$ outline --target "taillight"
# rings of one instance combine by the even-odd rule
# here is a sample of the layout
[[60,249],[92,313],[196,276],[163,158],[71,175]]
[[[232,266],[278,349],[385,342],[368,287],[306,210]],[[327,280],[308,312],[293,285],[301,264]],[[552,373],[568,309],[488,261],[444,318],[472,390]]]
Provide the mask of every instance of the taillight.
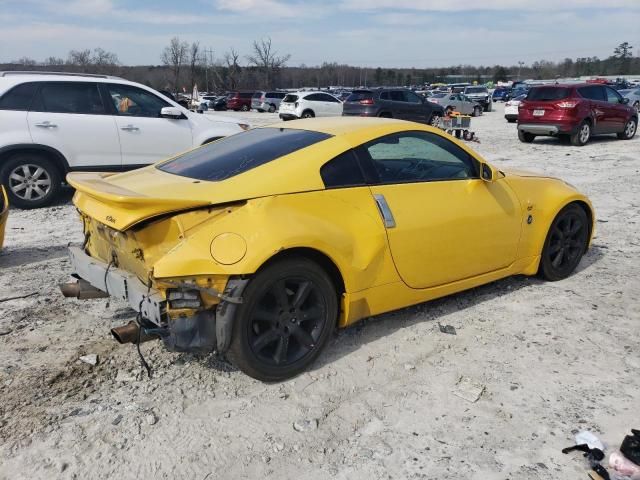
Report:
[[373,99],[363,99],[359,101],[359,104],[364,105],[372,105],[374,104]]
[[297,108],[299,104],[299,102],[295,102],[294,107]]
[[575,108],[578,104],[578,102],[576,101],[563,101],[556,103],[556,106],[560,108],[571,109],[571,108]]

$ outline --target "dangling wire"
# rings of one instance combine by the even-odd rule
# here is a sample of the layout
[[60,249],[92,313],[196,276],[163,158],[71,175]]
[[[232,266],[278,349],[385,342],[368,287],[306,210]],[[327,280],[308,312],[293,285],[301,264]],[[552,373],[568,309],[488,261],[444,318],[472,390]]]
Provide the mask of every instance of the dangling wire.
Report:
[[138,325],[138,333],[136,345],[138,354],[142,365],[145,369],[149,378],[152,379],[152,370],[150,366],[146,361],[141,351],[140,345],[143,326],[142,325],[142,307],[144,300],[150,296],[151,282],[149,279],[147,294],[148,295],[142,297],[139,306],[138,313],[136,317],[136,322]]

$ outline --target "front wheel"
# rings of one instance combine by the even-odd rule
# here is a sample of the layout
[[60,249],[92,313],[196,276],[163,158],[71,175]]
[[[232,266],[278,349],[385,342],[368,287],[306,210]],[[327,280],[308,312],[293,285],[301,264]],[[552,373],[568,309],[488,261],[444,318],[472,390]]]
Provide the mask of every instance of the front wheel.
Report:
[[61,189],[61,176],[57,167],[44,156],[33,153],[22,153],[12,156],[0,169],[0,181],[6,188],[9,199],[9,203],[19,208],[28,209],[44,207],[51,204]]
[[472,115],[473,117],[477,117],[481,115],[482,111],[482,108],[478,106],[477,106],[475,107],[474,107]]
[[307,110],[303,112],[301,118],[306,119],[310,118],[314,118],[315,115],[314,115],[313,111],[309,110]]
[[232,363],[249,376],[264,381],[279,381],[287,379],[305,370],[318,356],[328,340],[337,323],[338,309],[338,300],[335,286],[326,272],[318,264],[300,256],[273,263],[257,273],[248,285],[243,295],[243,302],[239,307],[234,321],[233,334],[227,355]]
[[583,209],[575,204],[570,204],[559,212],[550,228],[543,248],[539,272],[545,280],[554,281],[566,278],[574,271],[587,249],[589,238],[589,224],[587,215]]
[[632,139],[635,135],[637,130],[637,120],[631,118],[627,123],[623,132],[617,134],[618,139],[628,140]]
[[431,126],[438,127],[440,124],[441,120],[441,116],[437,114],[433,114],[429,123]]
[[249,107],[246,105],[242,105],[241,109],[239,109],[243,112],[245,112],[249,110]]

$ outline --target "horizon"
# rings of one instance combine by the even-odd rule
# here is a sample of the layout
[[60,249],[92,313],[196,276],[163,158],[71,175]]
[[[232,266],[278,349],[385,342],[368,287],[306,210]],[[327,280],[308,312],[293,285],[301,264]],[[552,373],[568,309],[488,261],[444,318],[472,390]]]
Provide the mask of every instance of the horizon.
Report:
[[[40,62],[49,57],[67,58],[69,50],[102,48],[117,55],[122,66],[161,66],[161,53],[174,35],[188,42],[200,42],[201,48],[213,50],[213,58],[218,60],[232,47],[240,53],[240,64],[245,64],[253,41],[271,37],[274,49],[281,55],[291,54],[287,67],[320,66],[325,62],[364,68],[421,69],[458,65],[479,66],[530,64],[541,59],[560,63],[564,58],[592,57],[609,58],[618,44],[628,41],[637,57],[640,17],[640,3],[636,0],[613,0],[605,7],[595,0],[568,0],[558,9],[551,0],[533,2],[522,0],[487,0],[471,10],[463,9],[464,5],[446,5],[446,10],[435,1],[381,0],[331,0],[322,6],[289,0],[198,0],[179,8],[166,0],[154,2],[150,0],[71,0],[61,5],[54,0],[1,0],[3,7],[0,17],[7,26],[0,31],[0,63],[9,63],[26,56]],[[603,29],[601,25],[615,25],[615,29]]]

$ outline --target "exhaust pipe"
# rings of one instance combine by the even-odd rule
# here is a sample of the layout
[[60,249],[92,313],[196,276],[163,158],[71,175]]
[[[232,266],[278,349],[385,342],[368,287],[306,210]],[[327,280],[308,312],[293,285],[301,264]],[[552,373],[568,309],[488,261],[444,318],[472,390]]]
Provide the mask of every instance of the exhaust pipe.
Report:
[[63,295],[66,297],[81,299],[85,299],[106,298],[110,296],[107,293],[100,290],[88,283],[87,281],[81,279],[77,282],[73,282],[58,284]]
[[149,335],[144,332],[144,328],[141,332],[137,322],[132,321],[125,325],[111,329],[111,333],[115,339],[117,341],[121,344],[125,344],[129,343],[136,344],[138,343],[138,337],[140,337],[140,343],[143,343],[147,341],[159,339],[159,336]]

